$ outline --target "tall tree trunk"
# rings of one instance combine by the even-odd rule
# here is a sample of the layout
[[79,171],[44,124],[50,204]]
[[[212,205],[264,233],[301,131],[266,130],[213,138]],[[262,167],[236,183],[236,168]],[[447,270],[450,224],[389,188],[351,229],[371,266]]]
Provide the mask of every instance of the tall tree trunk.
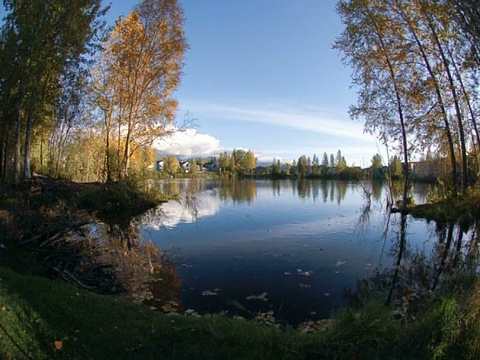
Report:
[[25,137],[24,154],[24,175],[26,179],[30,179],[31,177],[30,157],[31,155],[31,143],[33,128],[33,122],[31,117],[30,114],[27,118],[26,131]]
[[[465,193],[467,185],[468,176],[467,171],[467,164],[466,143],[461,113],[455,84],[450,69],[450,64],[446,56],[442,45],[438,36],[437,30],[434,25],[432,20],[429,15],[427,9],[424,9],[424,15],[431,32],[434,41],[437,47],[447,76],[452,97],[454,104],[458,127],[460,144],[462,165],[461,170],[461,187],[462,193]],[[421,6],[424,6],[423,1]]]
[[[476,116],[468,93],[464,84],[462,76],[450,50],[447,48],[456,76],[457,80],[459,83],[467,105],[470,114],[471,122],[475,137],[473,143],[475,148],[480,147],[480,136],[478,127],[476,121]],[[475,157],[477,164],[477,171],[478,169],[478,156],[476,152]],[[473,139],[473,134],[472,137]]]
[[23,106],[25,91],[26,84],[25,75],[24,76],[20,83],[20,91],[17,109],[16,110],[16,121],[15,134],[14,157],[14,182],[16,186],[20,183],[21,175],[21,140],[22,118]]
[[451,174],[453,190],[455,196],[457,192],[457,169],[454,145],[452,134],[450,129],[450,125],[448,120],[448,116],[438,80],[433,70],[429,60],[422,43],[418,37],[416,32],[411,22],[403,11],[399,11],[400,16],[402,17],[407,24],[410,31],[413,36],[418,47],[420,51],[426,67],[430,76],[434,83],[435,91],[444,124],[444,131],[446,135],[447,139],[451,162]]
[[373,25],[377,34],[380,43],[381,49],[387,63],[388,69],[394,88],[397,110],[399,117],[401,131],[402,141],[402,146],[404,157],[404,180],[402,202],[403,202],[402,206],[406,207],[409,201],[409,197],[408,195],[410,183],[410,166],[408,153],[407,138],[403,106],[401,100],[400,91],[396,74],[395,69],[388,52],[382,35],[375,21],[373,21]]
[[130,151],[131,133],[128,129],[127,134],[125,141],[124,153],[123,158],[123,162],[124,166],[122,171],[123,179],[124,177],[125,179],[128,174],[130,163]]
[[3,171],[1,175],[2,182],[5,183],[7,178],[8,170],[9,147],[10,140],[9,136],[5,135],[4,153],[1,161],[3,162]]
[[5,163],[7,148],[8,150],[8,141],[7,143],[8,138],[6,128],[7,130],[7,126],[6,124],[2,124],[2,130],[0,138],[0,176],[1,182],[3,182],[6,169],[5,167],[6,161]]
[[40,170],[42,174],[43,172],[44,163],[43,154],[43,135],[41,135],[40,142]]
[[108,129],[106,132],[105,155],[105,162],[106,178],[106,182],[111,182],[112,180],[111,172],[112,172],[111,166],[111,162],[110,145],[110,134]]

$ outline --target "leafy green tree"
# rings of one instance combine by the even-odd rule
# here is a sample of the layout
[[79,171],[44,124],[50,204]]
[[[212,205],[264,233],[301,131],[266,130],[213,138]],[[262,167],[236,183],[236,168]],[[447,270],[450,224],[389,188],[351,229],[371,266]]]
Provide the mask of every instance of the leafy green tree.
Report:
[[[21,155],[23,149],[23,175],[28,179],[31,175],[31,151],[37,135],[47,138],[45,130],[52,126],[54,115],[55,103],[62,89],[60,79],[68,73],[69,65],[83,60],[89,50],[99,26],[98,18],[104,14],[100,0],[63,1],[59,0],[45,1],[33,1],[7,0],[4,3],[7,13],[2,29],[2,57],[12,65],[0,71],[2,86],[2,101],[10,108],[5,112],[11,117],[7,126],[14,132],[13,151],[10,150],[11,142],[3,143],[4,148],[3,155],[11,151],[14,158],[13,178],[17,184],[21,176]],[[4,136],[3,141],[8,140]]]
[[240,149],[234,149],[232,153],[233,162],[234,166],[233,165],[234,170],[239,172],[243,172],[245,171],[245,167],[246,153],[244,150]]
[[233,175],[236,170],[235,164],[235,160],[232,154],[227,153],[226,151],[219,155],[218,163],[222,173],[230,175]]
[[279,159],[274,159],[272,166],[272,175],[277,176],[281,174],[281,163]]
[[[409,169],[409,151],[408,146],[405,90],[410,83],[405,75],[409,73],[405,60],[407,53],[403,47],[405,30],[390,18],[388,9],[385,2],[379,2],[372,0],[343,0],[338,3],[337,10],[346,27],[334,47],[344,53],[344,61],[354,69],[353,78],[353,83],[360,87],[357,105],[352,107],[350,113],[353,118],[365,117],[365,130],[373,133],[380,132],[380,138],[387,144],[392,140],[401,144],[405,165]],[[404,183],[404,203],[406,203],[409,189],[409,177],[407,171]]]
[[312,165],[311,163],[312,169],[312,174],[317,175],[320,173],[320,164],[319,159],[316,154],[314,154],[312,160]]
[[306,175],[307,174],[309,169],[307,157],[304,155],[303,155],[299,157],[297,165],[297,169],[298,175],[302,177]]
[[163,159],[163,163],[164,163],[163,167],[163,171],[172,176],[175,177],[180,168],[180,165],[178,159],[174,155],[170,157],[164,156]]
[[328,172],[329,162],[328,156],[326,152],[325,151],[322,158],[321,167],[321,173],[323,176],[327,175]]
[[374,155],[371,160],[371,166],[372,176],[376,178],[383,176],[383,163],[381,155],[377,153],[377,154]]
[[194,157],[190,161],[190,175],[191,173],[194,177],[196,175],[198,171],[197,170],[197,162]]
[[397,155],[394,155],[391,160],[389,165],[389,169],[390,175],[392,178],[393,179],[399,179],[402,175],[402,165],[401,161],[398,157]]
[[341,150],[338,150],[336,156],[335,160],[335,164],[337,172],[337,174],[344,174],[347,170],[348,168],[346,160],[342,154],[341,155]]
[[331,170],[335,169],[336,167],[336,163],[335,158],[333,154],[330,154],[330,160],[329,165]]
[[255,170],[256,166],[256,158],[254,154],[251,150],[248,150],[246,154],[245,165],[246,170],[250,172],[254,172],[252,171]]

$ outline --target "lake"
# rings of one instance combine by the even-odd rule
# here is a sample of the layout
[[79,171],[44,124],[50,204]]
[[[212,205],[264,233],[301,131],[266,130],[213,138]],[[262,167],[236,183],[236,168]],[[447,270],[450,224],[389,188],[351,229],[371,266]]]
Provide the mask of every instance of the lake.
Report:
[[[178,299],[183,309],[192,309],[201,314],[222,312],[251,318],[261,312],[273,311],[275,319],[294,325],[309,319],[316,320],[329,317],[332,312],[347,303],[344,295],[347,290],[354,291],[358,280],[382,273],[389,274],[407,259],[415,260],[420,254],[428,261],[438,259],[439,245],[448,234],[434,223],[386,213],[387,187],[381,183],[314,180],[238,180],[181,179],[161,181],[157,184],[163,193],[168,195],[179,194],[180,201],[170,201],[147,213],[139,220],[143,240],[151,241],[166,253],[167,259],[175,265],[181,284]],[[416,204],[425,202],[429,187],[424,185],[415,187],[414,196]],[[461,238],[466,231],[452,228],[452,232],[460,233],[458,251],[464,253]]]

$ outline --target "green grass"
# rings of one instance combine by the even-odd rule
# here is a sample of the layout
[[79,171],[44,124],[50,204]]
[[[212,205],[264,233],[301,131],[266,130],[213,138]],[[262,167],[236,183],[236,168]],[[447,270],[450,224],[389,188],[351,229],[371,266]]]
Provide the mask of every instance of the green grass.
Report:
[[195,318],[179,315],[164,316],[154,313],[144,306],[131,303],[119,297],[101,295],[82,291],[65,283],[57,282],[44,278],[22,275],[0,266],[0,359],[349,359],[474,359],[480,355],[479,335],[480,331],[480,300],[478,284],[449,290],[442,299],[435,299],[417,320],[394,320],[391,308],[385,308],[379,301],[369,301],[361,307],[345,309],[336,314],[328,327],[315,334],[303,334],[291,328],[279,328],[241,319],[226,318],[217,315]]
[[422,218],[428,220],[433,220],[439,223],[458,223],[467,229],[480,219],[480,185],[477,184],[473,187],[468,188],[465,194],[454,197],[450,195],[446,196],[432,196],[428,203],[414,206],[409,209],[410,214],[417,218]]
[[[265,326],[243,320],[228,319],[218,316],[208,316],[200,318],[194,318],[183,316],[162,316],[155,314],[147,307],[131,303],[118,297],[104,296],[82,291],[66,284],[54,282],[49,279],[20,275],[6,268],[0,268],[0,358],[13,359],[163,359],[189,359],[193,358],[218,359],[293,359],[300,358],[295,350],[298,334],[292,331],[283,331],[271,326]],[[62,341],[62,350],[55,350],[55,341]]]

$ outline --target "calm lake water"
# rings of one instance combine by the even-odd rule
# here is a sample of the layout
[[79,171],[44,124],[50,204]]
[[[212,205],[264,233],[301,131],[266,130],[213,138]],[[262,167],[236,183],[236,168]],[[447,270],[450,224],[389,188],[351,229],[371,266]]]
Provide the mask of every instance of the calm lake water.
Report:
[[[307,319],[317,320],[327,317],[336,309],[346,304],[343,294],[346,289],[354,290],[358,279],[367,278],[396,265],[398,258],[401,220],[399,214],[386,215],[387,188],[382,184],[335,181],[293,180],[238,180],[232,181],[183,179],[164,181],[157,184],[165,194],[180,194],[180,201],[171,201],[144,215],[140,222],[143,240],[150,240],[166,253],[169,260],[175,264],[181,281],[180,301],[183,309],[193,309],[201,314],[225,311],[246,317],[272,310],[276,318],[294,325]],[[439,231],[434,223],[407,217],[405,234],[407,242],[403,254],[425,254],[426,258],[437,257]],[[417,186],[415,192],[415,203],[425,202],[428,188]],[[365,190],[371,194],[369,207]],[[263,294],[259,299],[254,297]]]

